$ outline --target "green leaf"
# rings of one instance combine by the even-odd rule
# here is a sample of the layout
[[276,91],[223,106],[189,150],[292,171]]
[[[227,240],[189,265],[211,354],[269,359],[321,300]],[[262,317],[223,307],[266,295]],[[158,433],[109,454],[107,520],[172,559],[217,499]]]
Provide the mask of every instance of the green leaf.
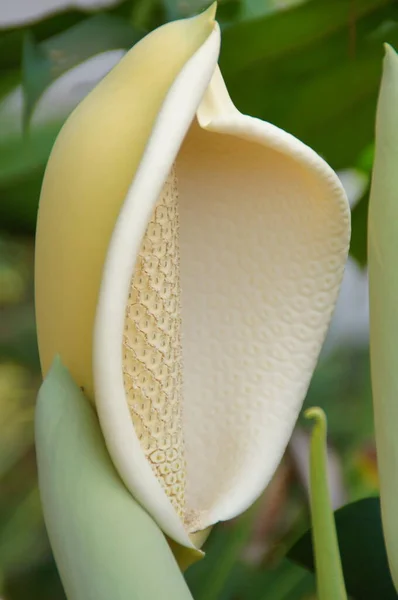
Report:
[[37,128],[30,132],[27,137],[16,137],[5,140],[0,140],[0,188],[15,182],[20,182],[21,178],[29,176],[41,169],[43,170],[48,158],[53,144],[62,124],[60,123],[54,123],[49,126]]
[[243,20],[247,19],[246,20],[264,16],[270,14],[276,10],[275,1],[273,0],[263,0],[262,2],[258,2],[258,0],[243,0],[241,7],[241,16]]
[[[324,43],[328,37],[342,30],[346,30],[350,17],[357,20],[378,9],[389,4],[392,0],[363,0],[354,7],[346,0],[324,0],[321,4],[316,0],[312,0],[290,10],[274,13],[263,18],[241,23],[231,27],[225,32],[223,42],[223,58],[222,65],[226,76],[236,75],[264,60],[268,62],[286,57],[316,43]],[[355,13],[349,12],[355,7]]]
[[42,46],[37,45],[30,31],[26,36],[23,47],[22,70],[22,74],[24,97],[24,103],[23,126],[26,130],[35,105],[43,92],[52,81],[52,62]]
[[122,600],[141,599],[188,600],[191,596],[171,551],[162,532],[147,513],[137,503],[125,487],[115,470],[107,452],[95,412],[60,361],[56,358],[39,392],[36,416],[36,443],[40,489],[46,525],[55,557],[67,597],[71,600]]
[[41,41],[57,34],[87,18],[87,14],[76,11],[69,11],[55,14],[33,24],[31,22],[23,27],[0,30],[0,70],[19,68],[21,64],[25,37],[28,30],[32,32],[36,40]]
[[369,190],[367,190],[365,194],[356,205],[352,211],[351,222],[352,229],[350,247],[350,254],[356,259],[360,266],[365,267],[367,263],[367,227],[368,217],[369,195]]
[[[35,43],[32,37],[26,38],[24,67],[24,81],[26,98],[25,113],[25,124],[31,115],[35,105],[46,87],[68,70],[90,57],[103,51],[131,46],[139,37],[135,30],[122,19],[108,15],[98,15],[82,22],[67,30],[39,44]],[[37,209],[41,184],[45,166],[55,139],[64,121],[59,118],[48,124],[34,127],[23,137],[18,137],[14,134],[0,139],[0,219],[4,229],[21,233],[33,233],[35,229]],[[15,82],[15,76],[10,75],[6,80]],[[0,80],[0,94],[3,92]],[[9,91],[8,83],[4,89]]]
[[396,8],[391,0],[364,0],[356,3],[345,0],[313,0],[290,10],[283,11],[258,19],[233,25],[224,31],[220,64],[232,97],[240,110],[276,124],[292,133],[313,147],[338,169],[354,165],[358,156],[373,138],[373,122],[380,71],[381,45],[386,39],[392,43],[398,39],[398,26],[393,20],[388,30],[384,26],[386,21],[394,19]]
[[212,0],[185,0],[183,3],[179,0],[162,0],[165,9],[166,17],[168,21],[184,18],[190,17],[206,9],[212,4]]
[[[31,173],[23,174],[15,179],[0,186],[0,220],[3,231],[18,234],[34,234],[35,230],[37,214],[41,185],[44,174],[44,165],[33,169]],[[0,146],[0,155],[1,153],[1,144]],[[17,161],[19,157],[15,157]]]
[[255,506],[232,523],[221,523],[215,526],[204,548],[206,555],[204,560],[192,566],[186,574],[187,581],[195,600],[236,600],[240,598],[247,600],[303,600],[304,594],[309,594],[315,591],[315,579],[307,570],[285,559],[277,563],[262,565],[252,564],[244,560],[244,551],[253,533],[258,507]]
[[[34,310],[32,305],[18,303],[9,307],[4,307],[2,311],[3,324],[0,333],[0,361],[14,361],[27,367],[37,372],[40,372],[40,366],[37,341]],[[0,263],[0,277],[2,276]],[[2,462],[0,457],[0,464]]]
[[123,48],[129,48],[141,37],[125,20],[109,15],[104,14],[95,16],[84,21],[40,44],[36,44],[32,35],[27,35],[24,46],[22,69],[25,100],[25,123],[27,123],[38,100],[49,85],[67,71],[95,55],[106,51]]
[[20,69],[10,69],[8,70],[4,70],[1,75],[0,82],[0,101],[12,91],[20,82]]
[[274,567],[270,566],[266,568],[256,569],[251,568],[246,570],[246,585],[242,587],[241,596],[246,600],[302,600],[313,595],[315,591],[315,577],[305,569],[286,559],[284,559]]
[[53,561],[49,560],[35,568],[31,568],[25,571],[17,571],[8,576],[4,588],[4,598],[15,600],[66,600],[58,574],[55,565]]
[[[345,506],[335,512],[335,519],[345,581],[348,593],[356,600],[372,600],[379,599],[388,600],[396,600],[397,596],[392,581],[388,566],[386,552],[383,537],[379,498],[370,497]],[[312,533],[309,529],[292,548],[289,553],[289,558],[314,571],[313,549],[311,536]]]
[[192,566],[188,571],[186,577],[195,600],[219,600],[225,597],[229,597],[228,590],[239,563],[242,551],[252,531],[253,513],[253,508],[232,524],[216,526],[211,535],[205,547],[206,556],[204,560]]
[[48,545],[47,536],[45,535],[39,496],[38,489],[34,486],[26,495],[18,505],[13,507],[13,513],[6,521],[0,532],[0,565],[5,574],[25,568],[32,568],[38,563],[42,562],[48,551]]
[[131,9],[129,17],[129,20],[133,26],[139,31],[143,31],[147,32],[156,27],[155,23],[153,28],[151,26],[153,21],[159,7],[158,4],[158,0],[135,0]]

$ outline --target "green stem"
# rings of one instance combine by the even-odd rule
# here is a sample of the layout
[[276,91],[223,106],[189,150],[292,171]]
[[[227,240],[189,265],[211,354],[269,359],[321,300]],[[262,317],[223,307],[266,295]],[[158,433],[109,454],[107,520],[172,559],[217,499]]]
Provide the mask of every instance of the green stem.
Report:
[[319,600],[347,600],[335,524],[328,486],[327,465],[327,448],[326,444],[327,428],[326,416],[322,409],[316,407],[308,409],[305,413],[306,418],[313,419],[315,423],[312,433],[310,455],[310,477],[313,542],[317,582],[317,589]]

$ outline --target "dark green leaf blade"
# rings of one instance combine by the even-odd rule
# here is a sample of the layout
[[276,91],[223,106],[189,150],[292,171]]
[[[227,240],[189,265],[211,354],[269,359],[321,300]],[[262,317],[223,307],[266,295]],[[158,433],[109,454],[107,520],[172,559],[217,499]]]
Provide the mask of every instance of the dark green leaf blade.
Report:
[[294,9],[234,25],[224,31],[220,64],[233,100],[241,111],[271,122],[297,136],[326,158],[337,169],[352,166],[365,147],[373,140],[374,115],[381,70],[382,42],[387,41],[394,44],[398,37],[397,6],[392,0],[366,0],[354,3],[348,0],[325,0],[321,3],[312,0]]
[[239,576],[240,560],[243,549],[251,534],[255,509],[252,508],[232,524],[225,525],[219,524],[212,532],[209,539],[204,548],[206,555],[204,560],[197,563],[188,570],[186,578],[192,594],[196,600],[223,600],[229,598],[231,588],[235,589],[237,584],[235,577]]
[[23,50],[22,75],[25,101],[24,108],[24,121],[27,126],[36,103],[49,85],[63,74],[91,57],[106,51],[118,49],[128,49],[141,37],[128,22],[115,16],[103,14],[92,17],[37,45],[32,35],[27,34]]
[[341,30],[346,28],[352,18],[358,19],[390,3],[390,0],[362,0],[355,8],[355,13],[352,12],[352,3],[346,0],[327,0],[321,3],[316,0],[304,3],[290,10],[272,14],[258,19],[238,23],[225,31],[223,40],[224,50],[222,64],[226,76],[242,72],[249,67],[262,61],[266,58],[269,62],[296,52],[317,42],[325,42],[325,38]]
[[[335,512],[336,525],[345,581],[348,593],[356,600],[373,600],[377,599],[390,600],[396,599],[397,595],[394,588],[388,566],[382,530],[379,497],[370,497],[347,505]],[[292,548],[289,553],[289,558],[313,571],[314,567],[311,533],[309,529]]]
[[312,597],[315,592],[315,578],[309,571],[290,561],[285,558],[281,562],[274,566],[269,566],[263,569],[246,568],[246,586],[242,587],[242,592],[241,596],[246,600],[302,600],[306,598]]
[[37,44],[31,32],[28,32],[25,37],[23,46],[22,65],[22,83],[24,95],[23,128],[26,130],[35,105],[40,96],[52,81],[52,62],[49,55],[45,52],[43,47]]

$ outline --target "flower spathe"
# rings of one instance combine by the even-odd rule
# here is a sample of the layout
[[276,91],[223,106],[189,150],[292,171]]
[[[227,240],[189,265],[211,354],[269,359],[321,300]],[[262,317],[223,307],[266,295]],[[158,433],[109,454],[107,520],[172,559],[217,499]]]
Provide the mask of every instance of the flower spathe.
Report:
[[126,486],[172,539],[192,548],[190,534],[238,514],[252,504],[270,480],[286,446],[306,392],[328,326],[342,276],[349,240],[349,206],[338,178],[319,156],[293,137],[270,124],[240,114],[230,100],[217,64],[221,36],[211,8],[197,18],[175,22],[156,30],[136,45],[71,115],[56,143],[46,171],[39,211],[36,262],[36,300],[40,353],[44,374],[57,352],[86,394],[95,401],[109,453]]

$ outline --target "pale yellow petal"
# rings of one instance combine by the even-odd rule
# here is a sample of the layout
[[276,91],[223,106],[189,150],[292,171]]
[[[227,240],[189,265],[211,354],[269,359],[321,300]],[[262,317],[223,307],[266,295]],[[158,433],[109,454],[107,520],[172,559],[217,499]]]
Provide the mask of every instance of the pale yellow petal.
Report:
[[196,18],[170,23],[155,31],[135,46],[85,100],[78,107],[65,124],[54,146],[46,171],[40,201],[36,242],[36,307],[39,347],[43,374],[47,372],[55,354],[59,353],[77,383],[93,398],[92,367],[92,338],[95,313],[104,260],[114,225],[167,92],[184,65],[210,34],[214,26],[214,7]]

